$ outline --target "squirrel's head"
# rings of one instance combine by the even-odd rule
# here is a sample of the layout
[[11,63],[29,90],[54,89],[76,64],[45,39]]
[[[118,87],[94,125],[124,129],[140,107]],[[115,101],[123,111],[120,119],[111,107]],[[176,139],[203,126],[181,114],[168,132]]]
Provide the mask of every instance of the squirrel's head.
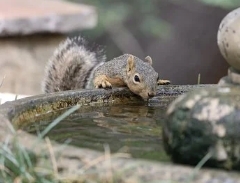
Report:
[[145,100],[146,100],[156,95],[156,91],[158,78],[158,73],[153,69],[152,64],[152,60],[149,56],[145,58],[145,62],[132,55],[128,55],[130,56],[127,59],[126,71],[127,73],[127,85],[130,90],[134,93],[140,96]]

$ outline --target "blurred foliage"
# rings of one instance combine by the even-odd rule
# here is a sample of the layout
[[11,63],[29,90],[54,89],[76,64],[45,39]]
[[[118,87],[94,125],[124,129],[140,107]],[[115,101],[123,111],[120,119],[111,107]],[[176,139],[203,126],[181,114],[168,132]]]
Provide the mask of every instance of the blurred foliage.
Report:
[[[70,1],[92,5],[97,8],[98,14],[98,26],[91,30],[82,31],[81,34],[88,38],[91,41],[97,42],[98,44],[107,45],[107,57],[111,58],[124,52],[128,51],[139,55],[140,53],[144,54],[146,53],[142,53],[148,45],[145,40],[149,40],[149,45],[152,39],[153,40],[165,38],[170,37],[171,33],[171,27],[169,23],[160,18],[160,13],[159,8],[162,1],[156,0],[147,1],[145,0],[100,0],[72,0]],[[130,44],[126,46],[127,39]]]
[[[94,37],[98,37],[103,35],[108,27],[120,24],[125,24],[125,26],[132,23],[135,25],[131,27],[135,30],[138,30],[141,35],[151,36],[157,38],[162,38],[170,36],[171,25],[167,22],[162,19],[160,15],[159,8],[161,5],[162,0],[153,0],[149,1],[143,0],[100,0],[102,1],[96,0],[72,0],[70,1],[92,5],[96,7],[98,11],[99,17],[99,21],[98,25],[94,31]],[[240,0],[197,0],[204,3],[208,5],[217,6],[224,8],[234,8],[240,6]],[[182,0],[169,0],[173,3],[181,3]]]
[[209,5],[218,6],[224,8],[230,9],[235,8],[240,6],[240,0],[198,0]]
[[[171,26],[168,22],[161,18],[162,16],[160,9],[162,7],[163,1],[159,0],[112,0],[70,0],[70,1],[92,5],[97,8],[98,14],[98,26],[91,30],[82,31],[81,34],[86,37],[91,41],[97,42],[98,44],[107,45],[107,54],[108,58],[114,57],[114,56],[122,54],[122,52],[126,52],[126,50],[134,54],[141,56],[146,55],[145,51],[154,41],[164,39],[171,37],[173,31]],[[199,1],[208,5],[221,7],[224,8],[232,8],[236,7],[240,4],[240,0],[194,0]],[[169,3],[176,4],[185,3],[193,0],[169,0]]]
[[97,28],[96,32],[99,36],[104,34],[104,30],[111,26],[122,24],[128,25],[129,24],[134,23],[135,29],[140,31],[141,34],[154,36],[155,37],[164,37],[169,35],[169,30],[170,28],[167,22],[166,22],[159,17],[159,12],[158,8],[160,4],[159,0],[153,0],[149,1],[143,0],[100,0],[102,1],[96,0],[71,0],[75,2],[80,2],[91,5],[96,6],[99,14],[99,24]]

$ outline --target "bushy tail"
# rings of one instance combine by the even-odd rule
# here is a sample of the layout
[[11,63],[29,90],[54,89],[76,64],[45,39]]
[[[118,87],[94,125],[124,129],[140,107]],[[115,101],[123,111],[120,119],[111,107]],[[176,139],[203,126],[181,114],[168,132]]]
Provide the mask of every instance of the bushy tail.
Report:
[[43,83],[43,91],[46,93],[61,91],[76,89],[85,88],[92,70],[97,65],[102,62],[105,62],[106,59],[104,51],[102,48],[96,45],[90,45],[86,40],[81,37],[76,37],[72,38],[68,38],[60,44],[58,48],[55,50],[54,54],[47,64],[45,72],[45,77]]

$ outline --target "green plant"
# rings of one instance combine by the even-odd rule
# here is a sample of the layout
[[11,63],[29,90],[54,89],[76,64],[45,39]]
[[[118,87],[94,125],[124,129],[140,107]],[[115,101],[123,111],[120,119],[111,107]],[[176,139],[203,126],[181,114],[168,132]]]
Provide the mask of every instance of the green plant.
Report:
[[[13,140],[9,137],[6,137],[5,142],[0,144],[0,182],[2,181],[5,183],[52,183],[59,182],[56,176],[56,168],[54,168],[54,160],[53,153],[51,153],[51,145],[48,145],[51,158],[52,158],[52,166],[46,161],[46,166],[42,167],[37,167],[37,158],[33,152],[27,149],[19,142],[18,138],[17,133],[9,123],[9,128],[11,129],[12,135]],[[65,112],[57,118],[51,123],[49,125],[43,132],[38,135],[38,140],[42,140],[48,132],[62,120],[81,107],[80,105],[76,105]],[[48,138],[45,138],[47,144],[51,144]],[[45,153],[42,153],[42,157],[46,155]],[[38,145],[37,141],[35,144]]]

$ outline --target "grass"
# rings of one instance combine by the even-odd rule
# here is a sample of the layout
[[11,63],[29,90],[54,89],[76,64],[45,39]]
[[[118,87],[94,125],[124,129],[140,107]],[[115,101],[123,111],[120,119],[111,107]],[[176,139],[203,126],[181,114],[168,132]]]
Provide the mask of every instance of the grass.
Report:
[[3,182],[8,183],[36,183],[34,182],[44,183],[53,182],[53,171],[50,169],[41,170],[41,172],[36,165],[36,158],[31,152],[27,150],[19,143],[18,143],[17,139],[14,139],[13,144],[11,145],[7,142],[1,144],[0,155],[1,156],[0,161],[1,172],[0,176],[0,180],[3,180]]
[[[4,76],[0,84],[0,88],[1,88],[5,79],[5,76]],[[1,101],[1,97],[0,100],[0,105],[2,102]]]
[[[36,157],[32,152],[28,150],[19,142],[17,137],[16,132],[11,125],[9,125],[12,133],[14,137],[11,144],[10,142],[10,138],[6,138],[5,142],[0,144],[0,183],[36,183],[34,182],[41,183],[50,183],[59,182],[56,177],[57,175],[56,161],[53,153],[50,141],[47,137],[45,138],[49,151],[52,163],[52,167],[47,167],[43,168],[41,167],[37,167],[37,161]],[[62,120],[75,111],[81,107],[76,105],[61,115],[56,119],[39,135],[39,139],[43,139],[46,134],[55,126]]]
[[198,85],[201,84],[201,74],[199,72],[197,82]]
[[6,76],[4,76],[0,84],[0,89],[1,87],[2,86]]
[[195,167],[192,174],[188,179],[187,183],[189,183],[194,182],[194,178],[199,171],[207,161],[211,158],[213,153],[211,152],[213,151],[211,151],[207,153],[202,159]]

